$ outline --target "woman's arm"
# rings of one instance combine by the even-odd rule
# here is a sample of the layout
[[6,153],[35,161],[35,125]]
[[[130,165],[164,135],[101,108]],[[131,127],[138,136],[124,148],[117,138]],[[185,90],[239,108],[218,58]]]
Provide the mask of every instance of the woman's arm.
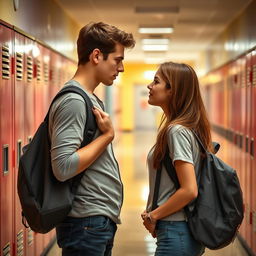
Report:
[[174,164],[180,185],[180,187],[166,202],[150,213],[150,216],[152,220],[158,220],[170,215],[180,210],[196,197],[197,197],[198,191],[194,167],[191,163],[185,162],[180,160],[176,160]]

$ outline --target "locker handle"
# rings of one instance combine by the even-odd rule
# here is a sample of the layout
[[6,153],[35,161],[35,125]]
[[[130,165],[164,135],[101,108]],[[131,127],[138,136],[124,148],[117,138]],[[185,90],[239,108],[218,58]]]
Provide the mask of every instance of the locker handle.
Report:
[[18,140],[17,143],[17,167],[19,165],[19,161],[22,154],[22,140]]
[[249,151],[249,138],[250,137],[246,136],[246,153],[250,152]]
[[240,145],[239,145],[242,150],[243,144],[243,134],[240,134]]
[[10,145],[6,144],[4,145],[3,146],[3,174],[6,175],[9,173],[9,146]]
[[32,136],[28,136],[27,141],[28,141],[28,145],[32,140]]
[[250,153],[253,158],[254,158],[254,138],[251,138],[250,149]]

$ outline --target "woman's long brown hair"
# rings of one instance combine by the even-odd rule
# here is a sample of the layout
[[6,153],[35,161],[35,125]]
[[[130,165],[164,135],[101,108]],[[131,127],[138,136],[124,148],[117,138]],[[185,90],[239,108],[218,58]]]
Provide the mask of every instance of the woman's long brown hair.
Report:
[[197,134],[206,148],[208,150],[212,152],[211,139],[210,126],[200,92],[198,79],[196,74],[192,67],[186,64],[182,64],[170,62],[167,62],[160,65],[159,70],[160,77],[166,82],[166,87],[171,86],[171,96],[169,109],[170,111],[170,116],[163,115],[154,149],[153,160],[153,164],[155,168],[159,168],[161,160],[162,160],[165,154],[167,145],[167,132],[170,127],[177,124],[181,125],[189,129],[193,129]]

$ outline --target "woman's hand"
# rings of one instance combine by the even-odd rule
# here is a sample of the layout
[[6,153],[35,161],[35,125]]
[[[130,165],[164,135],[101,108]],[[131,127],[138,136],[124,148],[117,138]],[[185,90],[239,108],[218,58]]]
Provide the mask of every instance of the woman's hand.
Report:
[[148,230],[150,234],[151,232],[152,237],[155,238],[156,236],[155,227],[156,229],[156,221],[151,218],[150,213],[147,213],[145,210],[141,215],[143,222],[143,224],[147,230]]
[[114,131],[111,120],[108,113],[105,112],[100,109],[99,109],[95,107],[92,109],[94,114],[96,118],[96,120],[98,127],[103,134],[107,134],[114,138]]

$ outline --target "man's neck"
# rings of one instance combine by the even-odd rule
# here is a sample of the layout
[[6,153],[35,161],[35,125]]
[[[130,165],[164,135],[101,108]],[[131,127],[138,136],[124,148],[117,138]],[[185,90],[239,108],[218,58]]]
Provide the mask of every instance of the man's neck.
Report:
[[98,85],[98,84],[95,80],[95,78],[93,70],[91,70],[89,66],[84,65],[82,66],[78,66],[77,70],[73,78],[72,79],[76,81],[87,91],[92,94],[94,94],[93,93],[95,89]]

